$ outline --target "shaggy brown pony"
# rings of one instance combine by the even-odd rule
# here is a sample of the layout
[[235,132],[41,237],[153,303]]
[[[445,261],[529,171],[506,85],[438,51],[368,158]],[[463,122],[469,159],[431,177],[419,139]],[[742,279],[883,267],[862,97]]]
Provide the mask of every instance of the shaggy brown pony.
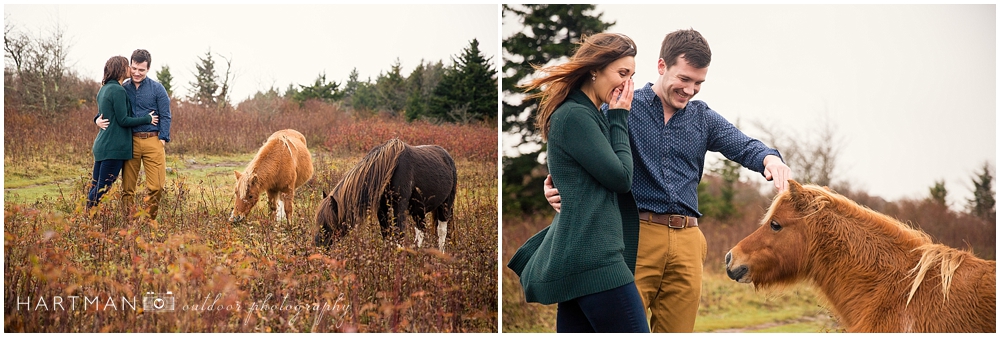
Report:
[[457,185],[457,172],[455,164],[448,152],[439,146],[432,145],[410,146],[395,138],[370,151],[359,163],[346,174],[329,195],[325,194],[317,209],[316,219],[318,228],[314,241],[316,246],[330,246],[334,237],[339,237],[356,224],[362,221],[365,213],[369,208],[378,205],[377,213],[382,235],[386,238],[399,239],[405,229],[405,219],[404,212],[408,211],[415,223],[417,247],[421,247],[424,235],[424,220],[427,212],[432,212],[437,223],[438,249],[444,251],[448,222],[451,218]]
[[313,176],[313,168],[311,156],[306,146],[305,137],[297,131],[290,129],[274,132],[265,142],[243,172],[234,171],[236,179],[234,202],[234,208],[229,219],[232,222],[238,222],[244,219],[245,215],[255,206],[259,199],[262,191],[267,191],[270,215],[275,217],[279,222],[284,220],[292,214],[295,189],[306,183]]
[[968,252],[933,243],[928,235],[889,217],[871,210],[825,188],[812,185],[803,186],[789,179],[789,190],[777,195],[757,230],[741,241],[726,255],[727,275],[740,283],[751,283],[757,288],[807,281],[815,285],[830,303],[833,312],[848,332],[996,332],[996,262],[981,259]]

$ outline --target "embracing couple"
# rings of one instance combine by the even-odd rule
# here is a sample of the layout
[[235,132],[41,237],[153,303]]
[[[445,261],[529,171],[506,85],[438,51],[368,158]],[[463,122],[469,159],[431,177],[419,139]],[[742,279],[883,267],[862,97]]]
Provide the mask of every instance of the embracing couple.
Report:
[[146,183],[145,212],[155,221],[165,181],[165,143],[170,141],[171,116],[169,95],[161,84],[147,77],[151,59],[150,53],[142,48],[133,52],[130,60],[120,56],[111,57],[106,63],[101,88],[97,96],[98,113],[94,122],[101,128],[93,144],[94,164],[87,204],[88,214],[92,214],[93,209],[121,173],[123,182],[122,202],[125,210],[131,215],[140,167],[144,167]]
[[[707,42],[698,31],[690,29],[671,32],[662,42],[657,66],[658,80],[637,89],[633,87],[636,48],[632,40],[623,34],[600,33],[585,38],[568,63],[537,69],[544,74],[523,86],[526,92],[540,88],[536,122],[547,145],[547,158],[550,175],[545,184],[545,195],[557,212],[552,224],[529,239],[507,263],[518,274],[527,302],[558,303],[556,332],[692,332],[700,300],[701,280],[707,244],[698,224],[697,188],[703,171],[706,151],[714,151],[772,180],[777,191],[785,190],[791,173],[777,151],[747,136],[701,101],[692,101],[706,79],[711,53]],[[652,313],[647,325],[646,309]]]

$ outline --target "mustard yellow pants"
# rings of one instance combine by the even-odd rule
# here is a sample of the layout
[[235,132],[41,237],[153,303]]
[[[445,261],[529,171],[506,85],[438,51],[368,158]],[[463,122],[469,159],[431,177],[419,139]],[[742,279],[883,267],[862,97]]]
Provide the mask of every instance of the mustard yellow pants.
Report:
[[133,136],[133,159],[126,161],[122,169],[122,202],[126,209],[131,213],[137,186],[140,167],[144,167],[145,175],[145,195],[144,200],[150,219],[156,219],[166,177],[165,164],[165,150],[163,145],[157,137],[141,138]]
[[703,266],[707,252],[707,242],[699,227],[691,227],[680,229],[673,229],[641,219],[636,268],[635,281],[644,305],[650,312],[650,332],[692,332],[699,307]]

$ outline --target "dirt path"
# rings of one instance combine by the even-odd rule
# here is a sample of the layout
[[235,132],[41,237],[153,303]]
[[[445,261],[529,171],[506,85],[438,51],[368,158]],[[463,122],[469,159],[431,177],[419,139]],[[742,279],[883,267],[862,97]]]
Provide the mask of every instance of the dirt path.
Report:
[[42,183],[34,184],[13,188],[4,188],[5,191],[15,191],[25,189],[41,187],[56,185],[68,184],[72,184],[73,181],[77,179],[74,178],[68,178],[60,180]]
[[826,314],[820,314],[820,315],[804,317],[760,324],[759,325],[728,329],[724,329],[708,331],[714,333],[731,333],[754,332],[766,329],[787,325],[810,322],[814,322],[818,325],[825,326],[832,330],[836,328],[835,322]]

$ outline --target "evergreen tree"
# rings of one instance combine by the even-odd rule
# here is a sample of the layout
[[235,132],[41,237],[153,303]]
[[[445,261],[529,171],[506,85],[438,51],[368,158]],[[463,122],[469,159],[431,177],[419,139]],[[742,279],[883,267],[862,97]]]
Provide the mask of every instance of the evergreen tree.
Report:
[[361,111],[377,111],[378,107],[377,101],[378,102],[376,90],[374,86],[369,79],[363,82],[356,82],[354,88],[354,92],[351,96],[350,100],[350,105],[353,109]]
[[946,199],[947,195],[947,191],[944,180],[935,181],[934,186],[929,188],[930,200],[935,204],[946,207],[947,206]]
[[156,72],[156,76],[157,82],[161,83],[166,91],[169,97],[173,97],[172,84],[173,78],[170,72],[169,66],[165,64],[160,70]]
[[397,57],[389,72],[380,74],[376,80],[374,93],[376,94],[377,105],[380,110],[388,112],[393,116],[398,115],[404,108],[407,99],[406,84],[401,74],[401,63]]
[[356,92],[360,82],[358,80],[359,75],[355,66],[352,70],[342,92],[344,100],[349,102],[352,97]]
[[407,98],[406,115],[407,121],[411,121],[423,117],[428,117],[427,110],[431,100],[433,99],[435,90],[442,79],[446,69],[440,60],[435,63],[429,62],[425,63],[422,60],[418,68],[414,70],[407,79],[408,94]]
[[338,89],[339,84],[334,81],[327,83],[326,80],[325,73],[321,73],[312,86],[299,85],[300,89],[292,95],[292,99],[301,105],[306,101],[312,99],[316,99],[327,102],[330,102],[341,99],[343,95]]
[[423,72],[422,95],[428,99],[433,95],[434,91],[442,79],[446,69],[442,61],[440,59],[435,63],[428,62]]
[[205,106],[215,107],[217,104],[217,97],[215,94],[219,87],[218,82],[218,77],[215,70],[215,64],[210,49],[203,57],[199,57],[199,61],[196,65],[195,81],[190,83],[192,87],[192,95],[189,99],[193,102]]
[[288,87],[284,92],[283,97],[290,100],[294,98],[298,93],[299,92],[298,88],[295,87],[295,84],[290,83]]
[[735,184],[739,181],[742,165],[729,159],[722,159],[716,168],[711,169],[711,172],[719,175],[722,179],[722,186],[720,186],[720,196],[718,200],[717,211],[717,218],[724,221],[739,215],[738,207],[735,204],[734,199],[736,191]]
[[414,69],[406,79],[408,92],[405,113],[406,121],[408,122],[412,121],[425,113],[427,103],[424,94],[423,88],[424,78],[424,72],[425,68],[423,60],[421,60],[420,64]]
[[972,199],[968,199],[968,209],[971,214],[989,222],[995,223],[996,218],[995,209],[995,196],[992,183],[993,177],[990,169],[990,165],[987,161],[983,167],[983,171],[973,178],[974,194]]
[[480,52],[478,39],[472,39],[468,48],[463,49],[463,53],[454,61],[454,66],[444,73],[440,83],[436,87],[427,114],[435,119],[451,122],[465,123],[477,120],[488,120],[496,117],[497,108],[497,85],[495,77],[496,70],[490,64],[491,58],[487,59]]
[[[523,30],[503,40],[504,57],[502,87],[503,93],[502,128],[504,132],[520,136],[521,143],[540,144],[542,139],[534,126],[535,122],[533,112],[537,107],[537,99],[524,99],[523,92],[515,85],[534,73],[533,65],[544,65],[551,61],[571,56],[582,36],[602,32],[616,23],[602,21],[602,13],[593,13],[595,5],[536,4],[519,6],[503,5],[503,16],[516,15]],[[542,196],[542,183],[545,177],[526,175],[539,165],[537,159],[544,148],[520,155],[529,157],[522,160],[517,157],[503,160],[504,200],[505,212],[515,210],[506,208],[507,203],[520,206],[516,209],[525,213],[540,209],[550,209]]]

